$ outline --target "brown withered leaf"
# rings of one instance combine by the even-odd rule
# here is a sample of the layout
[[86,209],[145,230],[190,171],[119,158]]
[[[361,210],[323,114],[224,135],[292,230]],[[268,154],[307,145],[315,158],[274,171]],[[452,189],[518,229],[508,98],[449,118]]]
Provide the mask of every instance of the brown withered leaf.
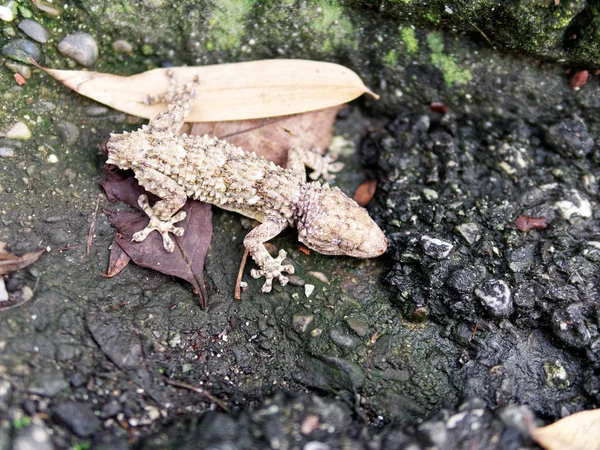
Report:
[[104,276],[107,278],[111,278],[119,274],[127,266],[131,259],[123,249],[119,246],[117,241],[117,237],[115,236],[112,243],[111,248],[109,262],[109,266],[107,272]]
[[246,151],[255,153],[283,167],[287,165],[287,151],[294,146],[310,150],[317,148],[323,153],[329,145],[332,139],[333,127],[337,114],[345,105],[338,105],[332,107],[310,112],[273,118],[222,122],[212,122],[188,124],[185,131],[193,135],[201,135],[208,134],[240,147]]
[[45,248],[36,252],[26,253],[21,256],[17,256],[7,251],[5,242],[0,241],[0,276],[5,275],[24,268],[30,265],[38,260],[42,254],[46,252]]
[[377,186],[377,180],[376,179],[368,181],[361,184],[357,189],[354,195],[354,200],[361,206],[365,207],[371,200],[375,194]]
[[547,450],[600,450],[600,409],[595,409],[575,413],[547,426],[530,430],[532,437],[538,444]]
[[[115,238],[114,242],[138,265],[156,270],[162,273],[184,279],[192,284],[199,295],[202,309],[206,308],[206,296],[203,275],[204,259],[210,243],[212,234],[212,213],[209,205],[197,201],[189,200],[182,209],[188,214],[185,219],[177,225],[184,228],[185,232],[182,237],[172,236],[176,244],[174,252],[170,253],[164,250],[162,238],[158,232],[150,233],[143,242],[131,242],[134,233],[141,230],[148,224],[149,220],[146,216],[136,212],[122,211],[115,212],[105,211],[111,223],[119,233]],[[144,192],[135,179],[131,177],[123,180],[107,181],[101,183],[110,199],[123,201],[131,206],[139,209],[137,202],[140,192]]]
[[165,105],[160,103],[150,104],[147,100],[148,96],[158,97],[167,91],[169,83],[167,70],[172,72],[178,84],[190,83],[197,75],[199,83],[195,88],[197,93],[195,106],[186,120],[190,122],[201,122],[242,120],[302,113],[346,103],[365,93],[378,97],[367,88],[356,73],[341,65],[324,62],[288,59],[275,59],[216,65],[189,67],[160,68],[127,77],[97,72],[42,69],[68,87],[83,95],[116,109],[142,118],[151,118],[165,109]]

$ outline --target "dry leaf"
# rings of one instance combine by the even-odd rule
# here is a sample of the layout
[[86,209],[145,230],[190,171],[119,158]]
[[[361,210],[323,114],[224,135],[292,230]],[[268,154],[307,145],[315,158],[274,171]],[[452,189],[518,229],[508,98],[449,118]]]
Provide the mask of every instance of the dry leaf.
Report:
[[[187,212],[186,218],[178,224],[186,230],[183,237],[173,236],[177,250],[170,254],[164,250],[161,235],[155,232],[151,233],[143,242],[132,242],[132,235],[146,226],[149,220],[147,216],[127,211],[104,211],[110,222],[121,233],[114,238],[107,277],[114,276],[124,269],[130,258],[139,266],[150,268],[165,274],[184,279],[192,284],[198,293],[203,310],[206,306],[206,298],[203,275],[204,258],[210,244],[212,233],[212,213],[209,205],[196,201],[188,200],[182,210]],[[105,167],[105,172],[111,179],[101,183],[110,201],[122,201],[139,210],[138,199],[139,195],[145,192],[134,177],[122,178],[122,173],[112,171]],[[127,255],[120,254],[118,247]],[[152,203],[156,197],[152,196]]]
[[332,138],[333,126],[337,113],[344,107],[339,105],[316,111],[287,116],[239,121],[196,123],[190,125],[188,133],[194,135],[202,135],[207,134],[222,139],[247,151],[252,152],[281,166],[286,167],[288,150],[293,147],[298,147],[311,150],[317,148],[323,153],[330,143]]
[[104,276],[107,278],[111,278],[119,274],[127,266],[131,259],[127,253],[119,246],[117,241],[117,237],[114,237],[112,242],[109,260],[109,266],[107,272]]
[[43,69],[66,86],[85,96],[124,112],[140,117],[151,118],[166,108],[164,104],[149,105],[145,100],[148,96],[158,97],[166,92],[169,84],[167,70],[172,71],[178,84],[184,84],[192,81],[196,75],[199,80],[195,106],[186,120],[190,122],[204,122],[253,119],[293,114],[316,110],[346,103],[365,93],[378,97],[367,88],[357,74],[344,66],[331,63],[304,60],[278,59],[193,67],[160,68],[127,77],[95,72]]
[[600,409],[594,409],[575,413],[547,426],[531,430],[531,435],[536,442],[547,450],[600,450]]
[[37,252],[27,253],[21,256],[17,256],[6,251],[6,243],[0,241],[0,276],[2,276],[26,267],[38,260],[40,257],[47,250],[43,249]]
[[377,186],[377,180],[375,179],[363,183],[358,187],[354,195],[354,200],[361,206],[365,207],[371,200],[375,194]]

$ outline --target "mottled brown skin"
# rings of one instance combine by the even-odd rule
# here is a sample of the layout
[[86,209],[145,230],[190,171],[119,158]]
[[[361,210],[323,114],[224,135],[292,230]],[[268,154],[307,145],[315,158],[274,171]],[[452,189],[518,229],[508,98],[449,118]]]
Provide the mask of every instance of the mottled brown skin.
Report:
[[179,211],[189,197],[253,218],[262,223],[246,236],[243,243],[260,269],[251,271],[253,278],[266,277],[262,292],[270,292],[274,277],[284,286],[289,280],[284,274],[294,272],[292,265],[282,265],[287,253],[281,249],[277,258],[270,257],[263,243],[276,236],[288,226],[297,226],[300,241],[320,253],[367,258],[379,256],[387,250],[387,241],[385,236],[366,211],[339,190],[317,182],[306,183],[305,165],[313,169],[312,177],[332,178],[328,171],[339,171],[342,165],[316,153],[300,149],[290,150],[287,170],[223,141],[205,136],[178,135],[178,131],[192,107],[194,95],[190,87],[176,90],[173,83],[165,98],[168,103],[166,111],[153,118],[148,125],[135,132],[118,135],[112,134],[107,145],[109,157],[107,162],[123,169],[133,169],[140,185],[162,199],[150,207],[146,195],[140,196],[139,203],[150,219],[148,227],[134,234],[133,241],[143,241],[154,229],[161,233],[165,249],[170,252],[175,248],[169,233],[181,236],[185,230],[174,225],[185,218],[185,212]]

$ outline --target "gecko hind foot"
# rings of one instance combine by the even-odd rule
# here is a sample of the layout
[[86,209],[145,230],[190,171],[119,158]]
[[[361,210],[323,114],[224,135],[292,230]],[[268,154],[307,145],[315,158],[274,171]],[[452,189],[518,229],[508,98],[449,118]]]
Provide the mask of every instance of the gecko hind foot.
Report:
[[133,234],[132,241],[140,242],[144,241],[151,232],[155,230],[161,234],[163,239],[163,246],[167,252],[174,252],[174,242],[168,233],[172,233],[180,238],[184,233],[184,229],[176,226],[174,224],[185,219],[186,215],[186,211],[181,211],[169,218],[165,220],[158,218],[153,210],[150,206],[146,195],[141,195],[138,200],[138,204],[150,219],[149,223],[144,229]]
[[[335,179],[336,176],[335,173],[340,172],[344,166],[344,162],[336,162],[337,155],[328,154],[319,158],[318,158],[316,162],[317,167],[313,169],[309,176],[313,180],[317,180],[319,177],[325,180],[329,181]],[[318,149],[312,151],[318,152]]]
[[251,276],[256,279],[264,276],[266,280],[260,292],[269,293],[272,288],[272,280],[276,277],[282,286],[284,286],[288,283],[289,279],[281,273],[285,272],[289,274],[294,274],[294,267],[291,265],[283,265],[281,264],[287,255],[284,249],[280,250],[277,258],[272,258],[264,264],[261,269],[251,269]]

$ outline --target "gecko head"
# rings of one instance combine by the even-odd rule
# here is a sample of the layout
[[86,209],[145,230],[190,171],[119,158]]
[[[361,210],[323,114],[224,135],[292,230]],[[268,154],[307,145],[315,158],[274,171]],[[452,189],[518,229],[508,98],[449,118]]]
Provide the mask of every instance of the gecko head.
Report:
[[145,148],[137,142],[136,143],[135,134],[125,132],[121,134],[111,134],[106,144],[107,154],[108,152],[107,164],[113,164],[124,170],[125,170],[135,167],[140,158],[144,158],[143,150],[139,150]]
[[387,250],[387,239],[379,227],[368,214],[367,211],[337,188],[330,188],[326,185],[321,186],[317,183],[310,183],[311,187],[303,213],[298,221],[299,240],[310,248],[323,254],[336,255],[344,255],[361,258],[370,258],[379,256]]

